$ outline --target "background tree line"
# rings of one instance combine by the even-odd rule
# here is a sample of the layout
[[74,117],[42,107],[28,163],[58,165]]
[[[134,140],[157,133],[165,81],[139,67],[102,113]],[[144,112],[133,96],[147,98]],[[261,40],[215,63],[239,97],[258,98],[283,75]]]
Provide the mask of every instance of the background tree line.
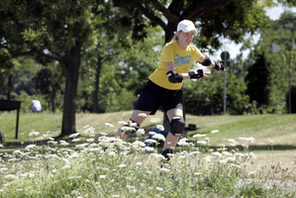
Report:
[[[3,0],[0,4],[0,58],[1,62],[0,77],[1,82],[0,89],[1,98],[21,100],[23,111],[28,111],[29,104],[34,97],[40,99],[45,109],[52,112],[59,111],[63,112],[62,136],[75,132],[75,112],[94,112],[99,113],[126,110],[130,110],[132,101],[140,91],[148,76],[157,66],[158,58],[161,49],[165,42],[169,41],[179,21],[185,18],[195,21],[200,32],[193,41],[205,54],[210,54],[221,47],[221,37],[227,38],[237,42],[245,42],[244,47],[252,49],[247,61],[238,56],[230,62],[230,66],[227,71],[228,78],[227,101],[229,114],[257,113],[270,112],[283,113],[288,111],[288,99],[295,96],[294,80],[295,62],[295,35],[294,31],[295,23],[295,13],[286,13],[277,21],[272,21],[265,15],[264,8],[275,4],[271,1],[243,0],[196,1],[175,0],[171,1],[159,0],[103,1],[99,0],[75,1],[58,0],[52,1],[29,1]],[[221,114],[223,107],[223,76],[214,72],[208,79],[186,82],[184,90],[186,112],[194,114]],[[246,34],[252,34],[259,31],[261,35],[260,43],[254,45],[244,38]],[[295,1],[285,0],[280,3],[295,5]]]

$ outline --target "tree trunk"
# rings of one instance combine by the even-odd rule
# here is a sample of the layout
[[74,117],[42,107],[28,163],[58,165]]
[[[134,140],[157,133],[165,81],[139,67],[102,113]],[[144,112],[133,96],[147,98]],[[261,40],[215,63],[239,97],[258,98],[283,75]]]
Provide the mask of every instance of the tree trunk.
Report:
[[96,74],[95,81],[95,89],[93,93],[93,107],[92,112],[97,113],[99,112],[98,104],[98,100],[99,88],[100,76],[102,65],[102,59],[99,55],[97,62]]
[[53,91],[50,96],[51,109],[52,113],[55,113],[56,109],[55,103],[56,93],[57,92]]
[[8,85],[7,96],[7,100],[10,100],[11,91],[12,81],[12,75],[9,75],[8,81]]
[[81,44],[78,42],[76,42],[76,45],[72,48],[70,52],[66,53],[66,55],[62,58],[60,63],[63,69],[66,79],[66,86],[64,98],[63,116],[62,125],[62,129],[60,137],[66,136],[76,132],[76,121],[75,117],[76,109],[76,103],[78,84],[79,73],[81,50]]

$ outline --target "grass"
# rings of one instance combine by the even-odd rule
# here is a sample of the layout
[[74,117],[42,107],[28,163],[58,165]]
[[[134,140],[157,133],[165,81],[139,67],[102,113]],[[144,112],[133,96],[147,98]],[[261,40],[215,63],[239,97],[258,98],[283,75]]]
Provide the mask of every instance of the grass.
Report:
[[[228,139],[242,137],[254,137],[255,139],[254,145],[268,145],[272,144],[287,145],[292,145],[296,146],[296,114],[279,114],[273,115],[268,114],[264,115],[240,116],[200,116],[186,115],[186,122],[197,125],[198,129],[197,131],[189,131],[188,134],[189,139],[195,133],[207,134],[211,139],[210,145],[214,145],[229,144]],[[33,130],[40,132],[40,136],[46,134],[54,136],[60,134],[62,114],[43,113],[37,114],[28,113],[20,115],[19,132],[19,141],[24,141],[33,139],[27,135]],[[101,114],[77,114],[76,119],[76,128],[78,132],[83,131],[85,126],[89,125],[95,128],[97,133],[102,132],[106,132],[111,135],[115,133],[117,129],[122,125],[117,122],[120,121],[127,121],[132,112],[129,111],[125,112],[121,112]],[[7,141],[14,141],[16,116],[14,113],[4,113],[0,115],[0,129],[4,134]],[[156,115],[148,117],[141,126],[148,130],[154,128],[156,124],[162,124],[162,113],[158,112]],[[113,129],[105,125],[106,122],[110,123],[114,125]],[[211,130],[219,130],[219,133],[211,134]]]
[[[169,163],[164,162],[157,149],[143,147],[141,141],[147,136],[137,137],[131,143],[110,137],[120,125],[118,121],[122,120],[127,121],[131,112],[116,112],[118,113],[94,114],[77,114],[76,126],[79,133],[85,137],[84,141],[76,142],[81,136],[59,141],[50,140],[44,145],[37,145],[33,144],[7,151],[3,147],[0,154],[0,197],[296,197],[296,157],[295,150],[279,150],[273,149],[252,151],[248,149],[252,145],[295,145],[295,121],[296,115],[266,115],[244,116],[198,116],[186,115],[187,123],[196,124],[198,128],[197,131],[188,131],[188,138],[193,141],[206,140],[207,145],[203,145],[189,143],[180,145]],[[20,141],[43,139],[60,134],[61,114],[40,113],[42,114],[21,114],[20,121]],[[5,135],[7,141],[14,141],[15,113],[5,113],[0,115],[0,126]],[[159,112],[154,116],[148,117],[142,125],[148,131],[161,123],[163,114]],[[228,148],[221,146],[234,144],[245,144],[245,150],[241,151]],[[193,138],[192,136],[197,133],[206,135],[206,137]],[[249,141],[249,137],[253,137],[255,141]],[[220,131],[212,134],[214,130]],[[247,137],[243,140],[239,137]],[[215,150],[210,148],[216,146]]]

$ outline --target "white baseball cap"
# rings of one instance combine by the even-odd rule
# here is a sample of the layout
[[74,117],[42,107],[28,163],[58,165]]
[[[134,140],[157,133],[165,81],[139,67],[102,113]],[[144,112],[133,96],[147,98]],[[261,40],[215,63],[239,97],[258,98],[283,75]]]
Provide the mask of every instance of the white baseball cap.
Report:
[[177,32],[182,31],[186,33],[191,31],[195,31],[197,34],[197,31],[193,22],[189,20],[184,19],[186,20],[184,20],[180,21],[177,26]]

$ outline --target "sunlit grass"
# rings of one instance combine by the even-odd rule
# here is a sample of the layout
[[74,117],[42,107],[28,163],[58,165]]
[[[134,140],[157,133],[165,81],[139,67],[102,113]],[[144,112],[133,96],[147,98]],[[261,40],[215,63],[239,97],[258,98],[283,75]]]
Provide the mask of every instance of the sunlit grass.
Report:
[[[245,144],[245,151],[232,150],[222,147],[213,150],[207,144],[212,141],[207,135],[199,134],[193,135],[194,139],[189,143],[187,138],[181,139],[175,153],[167,163],[155,147],[147,147],[140,139],[132,142],[127,142],[120,139],[108,136],[108,128],[111,132],[116,125],[106,121],[104,132],[100,132],[90,125],[84,126],[82,132],[71,135],[70,139],[57,141],[49,137],[46,145],[40,146],[33,144],[28,145],[22,149],[11,152],[4,152],[0,154],[1,159],[0,170],[0,197],[7,197],[286,197],[295,197],[295,165],[286,169],[279,164],[275,167],[271,166],[267,172],[268,166],[263,170],[252,171],[248,168],[256,162],[256,155],[248,150],[248,143],[255,142],[254,138],[239,137],[232,140]],[[282,171],[275,177],[271,177],[272,171]],[[212,134],[219,134],[219,130],[212,130]],[[102,133],[99,137],[95,135]]]
[[[131,112],[123,112],[119,113],[97,114],[77,114],[77,132],[64,140],[56,140],[51,137],[60,133],[61,115],[45,113],[37,114],[22,114],[20,122],[20,141],[46,139],[48,144],[40,145],[31,144],[23,147],[6,150],[5,144],[0,144],[1,149],[0,158],[0,197],[295,197],[296,187],[296,164],[294,151],[279,152],[271,150],[267,153],[248,151],[249,145],[266,143],[272,146],[278,138],[281,144],[289,144],[294,137],[292,132],[295,125],[295,115],[228,116],[187,116],[187,123],[197,124],[198,130],[190,131],[187,137],[180,140],[174,154],[169,162],[165,162],[163,158],[159,153],[159,148],[145,146],[144,140],[152,128],[161,128],[162,112],[146,119],[141,130],[136,132],[137,136],[127,142],[112,136],[120,126],[126,123]],[[12,142],[14,135],[15,113],[5,113],[0,115],[0,123],[7,140]],[[153,144],[164,138],[160,135],[154,134]],[[223,145],[233,146],[240,145],[244,150],[231,149]],[[283,134],[290,134],[289,138],[284,138]],[[222,145],[212,149],[211,145]]]

